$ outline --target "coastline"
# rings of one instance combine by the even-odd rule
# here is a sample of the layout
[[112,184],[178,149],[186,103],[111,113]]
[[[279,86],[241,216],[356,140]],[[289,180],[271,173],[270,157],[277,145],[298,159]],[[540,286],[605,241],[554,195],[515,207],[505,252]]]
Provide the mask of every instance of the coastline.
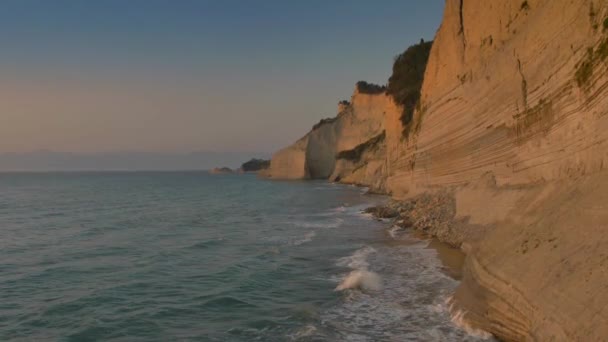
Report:
[[[425,64],[419,66],[425,75],[403,75],[399,72],[412,65],[407,56],[424,55],[414,44],[395,60],[387,91],[357,84],[350,101],[341,101],[336,118],[319,122],[303,137],[273,155],[267,177],[274,179],[320,179],[368,186],[372,191],[389,195],[393,200],[386,205],[398,213],[397,224],[400,228],[434,238],[466,253],[460,284],[451,303],[458,320],[492,333],[504,341],[541,340],[603,340],[608,333],[608,295],[603,284],[607,284],[608,214],[608,137],[608,72],[608,4],[591,1],[500,1],[494,2],[451,0],[445,2],[444,16]],[[406,103],[400,101],[398,83],[403,78],[416,98]],[[563,30],[563,22],[569,22],[572,30]],[[445,263],[451,263],[453,258],[445,254]]]
[[[426,222],[431,217],[437,217],[436,211],[411,207],[412,201],[397,201],[389,197],[389,201],[382,205],[365,209],[375,219],[390,224],[386,231],[390,237],[389,244],[410,246],[415,246],[422,242],[426,244],[424,248],[435,252],[434,257],[441,263],[441,272],[456,281],[461,285],[466,274],[466,267],[467,255],[462,247],[462,243],[455,245],[454,239],[441,240],[440,236],[451,236],[447,234],[441,234],[436,231],[430,233],[427,226],[423,227],[419,222]],[[465,313],[455,301],[457,289],[446,299],[445,305],[453,324],[464,331],[470,336],[483,339],[497,339],[497,337],[488,332],[481,326],[472,325],[466,317]],[[430,202],[434,204],[441,202],[437,197],[424,194],[423,198],[434,198]],[[382,217],[383,213],[389,215],[394,210],[400,214],[390,218]],[[417,221],[412,222],[410,218],[412,213],[416,213],[415,217]],[[456,222],[451,218],[443,217],[444,221]],[[458,298],[461,303],[467,301],[467,298]],[[466,304],[470,307],[474,303],[469,300]],[[439,206],[435,206],[439,211],[444,210]],[[404,234],[399,236],[395,235],[400,233]],[[424,209],[427,205],[421,205]]]

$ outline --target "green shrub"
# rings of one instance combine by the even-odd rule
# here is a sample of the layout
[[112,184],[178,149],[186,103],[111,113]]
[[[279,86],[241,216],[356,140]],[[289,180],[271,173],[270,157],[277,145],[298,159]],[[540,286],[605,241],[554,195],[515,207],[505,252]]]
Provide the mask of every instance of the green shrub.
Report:
[[383,93],[386,91],[386,87],[364,81],[360,81],[356,83],[356,87],[359,93],[368,94],[378,94]]
[[361,144],[357,145],[354,149],[342,151],[336,154],[336,159],[343,159],[348,160],[354,162],[359,162],[363,154],[366,150],[370,150],[374,148],[384,141],[385,137],[385,131],[382,131],[382,133]]
[[312,130],[315,130],[325,124],[327,124],[335,122],[337,119],[337,117],[332,117],[334,118],[329,118],[321,119],[317,124],[313,125]]
[[241,169],[246,172],[252,172],[261,170],[266,169],[270,167],[270,160],[258,159],[254,158],[246,162],[241,165]]
[[389,79],[387,92],[393,97],[396,103],[400,104],[405,108],[400,119],[405,127],[412,121],[415,108],[420,98],[420,93],[428,60],[433,41],[425,42],[422,39],[420,43],[409,47],[405,52],[396,57],[393,66],[393,72]]
[[604,19],[603,24],[603,28],[604,30],[608,30],[608,17]]

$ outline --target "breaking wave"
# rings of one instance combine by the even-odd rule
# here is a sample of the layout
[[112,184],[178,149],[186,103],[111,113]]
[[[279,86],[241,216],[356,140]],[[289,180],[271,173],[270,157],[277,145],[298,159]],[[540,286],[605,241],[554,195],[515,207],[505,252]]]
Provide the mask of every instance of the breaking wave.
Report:
[[381,279],[379,275],[373,272],[362,270],[356,270],[349,273],[335,289],[337,291],[342,291],[348,289],[357,289],[371,291],[378,291],[382,290],[382,283]]
[[453,324],[457,326],[461,329],[465,331],[470,335],[482,339],[492,339],[493,335],[486,331],[482,329],[477,328],[471,325],[466,319],[466,311],[455,308],[453,297],[449,297],[446,301],[446,305],[448,306],[448,310],[451,316],[451,320]]
[[369,291],[380,291],[382,288],[382,282],[381,277],[377,274],[368,270],[369,264],[367,260],[369,255],[376,252],[376,250],[369,246],[365,246],[348,257],[342,258],[338,261],[337,265],[351,268],[353,271],[346,275],[335,289],[335,291],[342,291],[348,289],[357,289]]
[[292,242],[292,245],[297,246],[301,245],[308,242],[312,241],[312,239],[316,236],[316,232],[315,231],[311,231],[306,234],[305,234],[303,238],[296,240]]

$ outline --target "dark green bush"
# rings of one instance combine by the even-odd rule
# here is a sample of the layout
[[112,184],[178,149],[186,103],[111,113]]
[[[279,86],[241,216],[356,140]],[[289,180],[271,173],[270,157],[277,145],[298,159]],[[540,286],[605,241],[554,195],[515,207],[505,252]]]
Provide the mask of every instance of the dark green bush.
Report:
[[391,95],[397,103],[403,105],[404,109],[401,120],[405,127],[412,121],[414,110],[420,98],[420,93],[428,60],[433,41],[425,42],[422,39],[420,43],[409,47],[405,52],[396,57],[393,66],[393,73],[389,79],[387,92]]
[[252,172],[261,170],[266,169],[270,167],[270,160],[258,159],[254,158],[246,162],[241,165],[241,169],[246,172]]
[[337,119],[337,117],[333,117],[335,118],[329,118],[321,119],[317,124],[313,125],[312,130],[314,130],[322,126],[322,125],[332,123],[336,121]]
[[378,94],[382,93],[386,91],[386,87],[375,84],[369,83],[365,81],[360,81],[356,83],[356,87],[359,92],[359,93],[368,94]]
[[361,144],[357,145],[356,147],[352,149],[339,152],[336,156],[337,159],[343,159],[348,160],[354,162],[359,162],[365,151],[374,148],[383,142],[385,138],[385,130],[382,133]]

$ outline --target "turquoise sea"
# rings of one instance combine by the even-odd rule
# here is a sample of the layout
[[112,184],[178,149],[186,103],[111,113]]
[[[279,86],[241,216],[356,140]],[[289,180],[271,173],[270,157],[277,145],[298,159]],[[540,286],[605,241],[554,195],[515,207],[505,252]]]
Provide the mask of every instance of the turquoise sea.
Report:
[[396,236],[387,222],[379,222],[359,213],[367,206],[387,199],[363,194],[365,189],[322,182],[277,182],[256,179],[254,175],[209,175],[203,172],[118,172],[110,173],[0,173],[0,341],[472,341],[477,340],[452,323],[445,302],[458,283],[445,274],[434,250],[406,236]]

